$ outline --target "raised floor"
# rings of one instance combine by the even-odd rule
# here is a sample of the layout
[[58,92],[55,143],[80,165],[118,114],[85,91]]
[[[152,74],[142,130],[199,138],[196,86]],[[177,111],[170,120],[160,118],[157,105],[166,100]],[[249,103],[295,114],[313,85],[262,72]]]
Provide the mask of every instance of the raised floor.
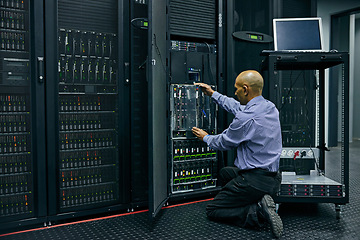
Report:
[[[148,212],[143,211],[100,218],[30,230],[0,236],[1,239],[117,239],[241,239],[273,239],[269,227],[258,230],[243,229],[236,226],[211,221],[206,218],[205,208],[209,200],[203,200],[197,202],[167,207],[161,210],[159,217],[153,222],[149,221]],[[350,202],[342,207],[341,219],[336,220],[335,204],[323,203],[318,204],[308,203],[284,203],[280,205],[279,212],[284,224],[284,233],[281,239],[360,239],[360,141],[355,141],[350,144]],[[338,165],[339,148],[332,148],[327,154],[328,164]]]

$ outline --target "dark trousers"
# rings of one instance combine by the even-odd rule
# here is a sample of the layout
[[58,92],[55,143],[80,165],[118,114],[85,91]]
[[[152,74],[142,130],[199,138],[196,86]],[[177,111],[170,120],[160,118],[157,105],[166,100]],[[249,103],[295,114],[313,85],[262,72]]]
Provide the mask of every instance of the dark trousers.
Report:
[[[240,171],[237,167],[225,167],[220,170],[219,177],[219,182],[223,188],[208,205],[206,209],[206,212],[209,219],[235,224],[242,227],[259,227],[262,225],[257,213],[258,203],[265,194],[273,194],[275,190],[278,186],[273,186],[267,191],[266,189],[260,190],[252,185],[250,180],[255,178],[260,179],[264,176],[258,176],[253,172]],[[279,180],[274,180],[274,184],[280,184],[281,178]],[[277,178],[275,176],[270,178],[271,179]]]

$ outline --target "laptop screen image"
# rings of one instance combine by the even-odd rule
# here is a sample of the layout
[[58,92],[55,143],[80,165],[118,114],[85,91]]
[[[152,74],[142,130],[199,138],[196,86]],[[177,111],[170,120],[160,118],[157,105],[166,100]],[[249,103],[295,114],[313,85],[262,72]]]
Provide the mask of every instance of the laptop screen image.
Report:
[[322,29],[321,18],[284,18],[282,19],[273,19],[274,37],[274,47],[275,51],[324,51],[322,41]]

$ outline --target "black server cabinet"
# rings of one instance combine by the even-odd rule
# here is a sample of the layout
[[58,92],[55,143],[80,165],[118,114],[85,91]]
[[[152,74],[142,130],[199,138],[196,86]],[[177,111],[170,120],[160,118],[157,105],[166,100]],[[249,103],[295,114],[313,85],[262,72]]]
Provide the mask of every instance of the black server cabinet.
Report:
[[42,23],[41,16],[43,7],[41,1],[34,1],[2,0],[0,4],[1,19],[0,26],[1,41],[0,58],[0,224],[0,231],[6,231],[11,228],[43,221],[46,214],[46,197],[44,145],[44,119],[39,119],[44,108],[43,79],[43,72]]
[[[230,0],[224,2],[226,13],[224,16],[224,22],[226,22],[224,29],[224,41],[226,41],[226,46],[224,46],[225,58],[226,63],[224,69],[227,69],[224,73],[227,81],[225,82],[228,96],[234,96],[234,83],[237,76],[242,71],[251,69],[260,71],[262,58],[260,56],[261,51],[265,49],[273,49],[272,34],[272,19],[277,16],[275,11],[279,6],[279,0],[275,1],[259,0],[248,0],[242,1]],[[232,165],[236,156],[236,151],[227,151],[227,164]],[[264,81],[263,96],[268,99],[268,84],[265,78]],[[226,114],[226,118],[228,125],[232,121],[232,117],[230,114]],[[261,38],[257,38],[257,36],[261,36]]]
[[131,202],[135,207],[140,206],[147,206],[148,202],[148,152],[147,148],[148,144],[148,135],[146,129],[148,129],[148,108],[147,104],[148,100],[148,82],[146,79],[148,55],[147,45],[148,43],[148,1],[138,0],[130,1],[129,37],[128,37],[130,48],[130,63],[127,67],[129,72],[130,100],[130,104],[131,108],[130,113],[130,137],[132,143],[130,147],[131,154],[130,156],[131,162],[130,166],[131,172],[130,182],[131,190]]
[[[211,74],[211,78],[216,80],[215,73],[211,72],[210,67],[201,60],[208,56],[215,60],[216,54],[216,45],[213,44],[195,43],[179,41],[171,41],[171,73],[175,73],[171,79],[169,93],[169,120],[170,124],[169,137],[169,150],[170,160],[169,164],[170,174],[170,193],[175,197],[176,195],[197,192],[211,189],[216,187],[218,167],[218,157],[216,151],[208,147],[206,143],[200,141],[192,134],[191,129],[195,126],[205,130],[210,134],[217,134],[217,106],[212,102],[210,98],[204,95],[199,87],[193,84],[196,82],[205,82],[209,84],[216,90],[216,86],[212,85],[209,77],[203,79],[206,75],[204,72]],[[184,56],[186,59],[179,59],[177,54]]]
[[63,218],[69,217],[66,213],[76,216],[98,213],[118,208],[125,202],[124,171],[125,162],[123,158],[122,147],[123,127],[120,123],[129,115],[121,113],[124,99],[122,94],[123,88],[120,84],[121,75],[120,60],[122,35],[119,31],[124,6],[115,0],[99,1],[74,1],[60,0],[53,3],[47,3],[46,8],[47,52],[47,113],[48,133],[49,211],[50,219],[56,219],[61,214]]
[[160,210],[162,205],[168,200],[172,201],[212,195],[219,191],[216,185],[219,162],[219,156],[217,152],[211,149],[204,143],[196,139],[190,130],[194,126],[203,128],[212,134],[218,132],[217,107],[212,103],[210,98],[203,95],[200,88],[194,85],[194,82],[203,82],[211,85],[216,89],[223,90],[222,84],[218,84],[221,74],[221,65],[218,60],[221,56],[219,51],[222,47],[219,38],[221,31],[221,12],[222,1],[208,1],[204,2],[172,0],[168,1],[149,1],[149,56],[148,60],[149,98],[149,200],[150,213],[153,218]]
[[169,127],[168,133],[169,185],[169,192],[172,199],[193,197],[199,195],[216,193],[216,188],[219,160],[219,156],[217,152],[209,148],[206,143],[200,141],[191,133],[191,128],[195,126],[203,129],[210,134],[216,134],[218,126],[217,107],[194,83],[201,82],[209,84],[216,90],[218,89],[218,47],[219,43],[217,26],[218,20],[220,3],[216,1],[209,1],[203,4],[196,1],[189,1],[184,5],[181,1],[173,0],[169,2],[168,27],[168,46],[169,66],[167,79],[168,85],[168,105]]
[[[301,1],[295,0],[277,0],[273,1],[261,0],[249,0],[241,1],[231,0],[225,2],[227,12],[226,17],[226,55],[227,67],[226,75],[229,80],[227,84],[229,90],[228,94],[233,94],[232,89],[233,81],[240,72],[250,69],[261,71],[262,65],[261,66],[262,58],[260,55],[263,50],[273,49],[273,33],[272,18],[309,17],[316,16],[316,1],[312,0]],[[265,78],[263,94],[266,99],[269,94],[269,87]]]

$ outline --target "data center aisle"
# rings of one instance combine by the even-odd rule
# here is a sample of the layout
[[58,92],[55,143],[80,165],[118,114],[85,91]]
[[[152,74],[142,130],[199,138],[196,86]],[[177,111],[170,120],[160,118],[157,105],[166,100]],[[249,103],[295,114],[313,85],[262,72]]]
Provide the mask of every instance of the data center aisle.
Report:
[[[4,236],[0,239],[178,239],[272,239],[269,227],[263,229],[259,231],[255,230],[243,229],[236,226],[209,221],[206,216],[205,208],[209,201],[202,201],[197,203],[180,205],[175,207],[168,207],[162,210],[159,217],[152,224],[148,219],[148,211],[133,214],[96,220],[60,226],[55,226],[27,232]],[[359,224],[360,220],[360,162],[357,156],[360,156],[360,141],[356,141],[350,144],[350,203],[342,207],[342,214],[340,220],[336,220],[335,214],[334,205],[325,203],[319,204],[281,204],[279,212],[284,224],[284,233],[281,239],[359,239],[360,233],[360,228]],[[328,157],[337,156],[338,148],[332,148]],[[335,158],[328,162],[336,162]]]

